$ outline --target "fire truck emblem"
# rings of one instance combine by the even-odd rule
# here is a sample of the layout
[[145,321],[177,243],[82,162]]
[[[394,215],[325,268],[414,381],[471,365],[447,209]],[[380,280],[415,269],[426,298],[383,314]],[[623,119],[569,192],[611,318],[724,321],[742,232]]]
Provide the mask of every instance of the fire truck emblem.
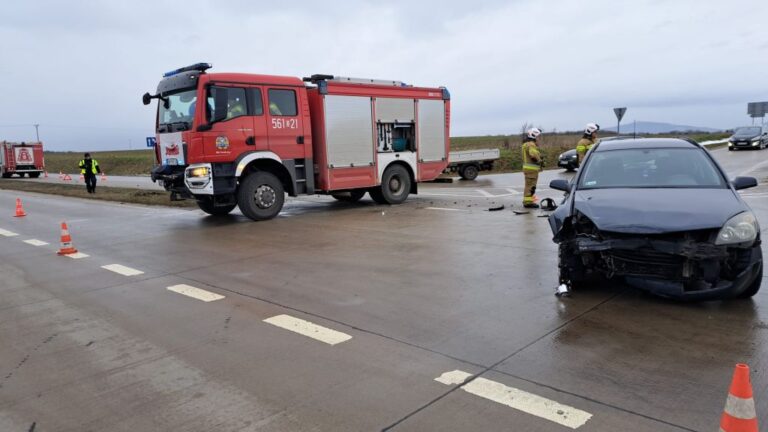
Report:
[[174,143],[171,144],[165,147],[165,152],[166,156],[175,156],[179,155],[179,148],[178,144]]
[[28,149],[24,148],[20,149],[19,150],[17,156],[17,163],[21,164],[22,163],[30,164],[33,163],[33,159]]
[[225,136],[220,136],[216,138],[216,140],[215,144],[217,149],[222,151],[230,149],[229,148],[229,141],[227,137]]

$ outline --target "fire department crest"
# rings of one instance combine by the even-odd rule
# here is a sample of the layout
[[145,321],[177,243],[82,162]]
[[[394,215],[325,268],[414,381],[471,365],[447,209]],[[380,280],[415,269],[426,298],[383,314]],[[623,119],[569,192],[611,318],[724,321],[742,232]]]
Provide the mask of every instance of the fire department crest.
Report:
[[225,136],[220,136],[216,138],[216,142],[215,143],[217,150],[223,151],[229,149],[229,141],[227,137]]

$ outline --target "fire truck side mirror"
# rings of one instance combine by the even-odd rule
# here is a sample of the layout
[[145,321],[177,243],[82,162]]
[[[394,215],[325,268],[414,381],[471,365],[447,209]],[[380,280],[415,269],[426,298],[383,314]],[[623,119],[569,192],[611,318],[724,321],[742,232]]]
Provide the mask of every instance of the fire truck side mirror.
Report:
[[142,97],[142,101],[144,105],[148,105],[151,103],[151,99],[152,99],[151,95],[147,92]]

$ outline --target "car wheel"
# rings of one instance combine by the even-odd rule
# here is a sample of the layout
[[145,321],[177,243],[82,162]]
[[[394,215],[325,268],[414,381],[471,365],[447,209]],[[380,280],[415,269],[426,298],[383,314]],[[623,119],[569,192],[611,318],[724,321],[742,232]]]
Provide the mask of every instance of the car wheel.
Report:
[[278,215],[283,206],[285,197],[284,187],[278,178],[271,173],[262,171],[255,171],[247,176],[241,183],[237,193],[238,201],[238,205],[243,214],[253,220],[265,220],[273,218]]
[[211,200],[204,199],[196,201],[199,208],[206,213],[213,216],[222,216],[227,215],[238,205],[234,204],[223,206],[214,206],[212,198]]
[[28,173],[29,177],[32,178],[38,178],[40,177],[40,173],[38,172],[34,172],[36,173]]
[[576,168],[577,167],[573,165],[575,164],[569,163],[565,168],[567,172],[575,172]]
[[359,201],[366,194],[366,190],[362,189],[359,189],[337,194],[332,194],[332,197],[339,201],[353,203]]
[[6,179],[11,177],[13,175],[9,173],[2,173],[2,178]]
[[380,204],[399,204],[405,201],[410,192],[411,184],[411,179],[407,170],[401,165],[392,165],[386,169],[382,177],[381,187],[369,189],[369,193],[373,200]]
[[754,281],[741,293],[736,297],[744,299],[753,297],[760,289],[763,277],[763,266],[761,262],[761,267]]
[[460,173],[460,177],[465,180],[475,180],[477,177],[479,173],[477,166],[473,165],[466,165]]

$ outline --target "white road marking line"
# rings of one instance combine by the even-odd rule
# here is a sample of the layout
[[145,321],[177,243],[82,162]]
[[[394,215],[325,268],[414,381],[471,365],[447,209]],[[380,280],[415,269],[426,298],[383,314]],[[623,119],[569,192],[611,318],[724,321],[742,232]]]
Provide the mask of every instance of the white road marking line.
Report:
[[264,320],[265,322],[290,331],[303,335],[330,345],[335,345],[346,341],[352,339],[352,336],[327,328],[315,324],[298,318],[283,314],[272,317]]
[[520,192],[510,188],[506,188],[507,191],[514,195],[519,195],[522,193]]
[[102,266],[102,268],[125,276],[134,276],[144,274],[143,271],[138,270],[118,264],[111,264]]
[[89,257],[89,255],[83,253],[77,252],[77,253],[63,255],[65,256],[74,259],[81,259]]
[[191,286],[184,284],[175,285],[167,287],[167,290],[171,291],[205,302],[209,302],[219,300],[225,298],[224,296]]
[[440,377],[434,379],[436,381],[447,385],[462,384],[465,382],[467,378],[471,377],[472,375],[466,372],[459,370],[452,371],[443,373]]
[[[577,429],[582,426],[591,418],[592,414],[525,391],[510,387],[500,383],[483,378],[477,378],[467,384],[461,386],[461,389],[469,393],[553,422],[573,429]],[[434,380],[449,385],[463,383],[471,374],[458,370],[445,373]]]
[[33,246],[42,246],[49,245],[49,243],[35,239],[30,239],[28,240],[24,240],[24,242]]
[[447,208],[431,207],[427,207],[424,209],[428,210],[447,211],[465,211],[467,210],[461,209]]
[[481,189],[480,189],[475,190],[483,196],[486,197],[494,197],[496,196],[486,191]]
[[18,236],[18,234],[7,230],[1,229],[0,230],[0,235],[7,237],[11,237]]

